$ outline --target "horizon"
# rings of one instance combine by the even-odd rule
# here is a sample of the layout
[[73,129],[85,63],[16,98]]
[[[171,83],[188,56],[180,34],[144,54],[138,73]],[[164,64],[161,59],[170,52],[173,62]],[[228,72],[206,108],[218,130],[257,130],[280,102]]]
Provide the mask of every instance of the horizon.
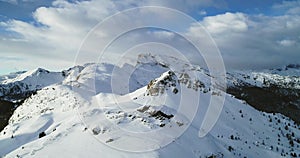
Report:
[[[8,72],[3,71],[3,72],[4,73],[0,72],[0,76],[6,76],[12,74],[18,73],[20,72],[24,73],[30,71],[41,68],[42,69],[47,70],[51,72],[59,72],[70,69],[71,68],[78,66],[83,66],[87,64],[92,64],[90,63],[86,63],[82,64],[72,65],[70,67],[66,67],[61,69],[50,69],[46,67],[41,67],[43,66],[33,68],[31,69],[18,70],[12,71],[6,71]],[[265,70],[275,70],[280,69],[291,68],[291,66],[296,65],[296,66],[300,65],[300,64],[294,63],[289,63],[291,64],[284,65],[281,67],[272,67],[259,70],[256,70],[257,72]],[[246,70],[255,71],[255,69],[230,69],[232,70],[226,69],[228,73],[235,71],[242,71]],[[115,63],[105,62],[101,62],[104,63],[109,64],[113,64]],[[99,63],[91,63],[94,64],[101,64]],[[135,64],[133,63],[127,62],[130,64]],[[196,65],[198,64],[191,63],[191,64]],[[206,69],[208,68],[200,67]],[[117,66],[119,65],[114,65]]]

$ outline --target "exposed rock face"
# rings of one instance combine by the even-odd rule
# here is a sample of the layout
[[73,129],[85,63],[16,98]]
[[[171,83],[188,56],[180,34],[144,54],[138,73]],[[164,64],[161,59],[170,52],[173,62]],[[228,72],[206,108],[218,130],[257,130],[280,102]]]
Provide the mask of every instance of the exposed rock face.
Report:
[[177,94],[178,90],[176,87],[176,82],[178,81],[176,76],[174,72],[170,71],[167,72],[162,74],[158,79],[152,80],[150,82],[147,86],[147,93],[145,94],[152,96],[158,96],[160,94],[164,94],[166,90],[171,89],[172,89],[175,94],[176,92]]

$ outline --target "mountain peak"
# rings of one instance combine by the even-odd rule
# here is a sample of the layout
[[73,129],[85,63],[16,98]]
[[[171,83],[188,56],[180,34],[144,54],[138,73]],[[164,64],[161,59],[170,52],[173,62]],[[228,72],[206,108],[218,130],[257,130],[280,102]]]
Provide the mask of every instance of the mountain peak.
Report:
[[172,89],[172,92],[176,94],[177,92],[178,94],[177,82],[177,78],[174,72],[172,71],[168,71],[164,73],[158,78],[150,81],[150,82],[147,86],[147,95],[154,96],[161,94],[163,94],[166,90],[171,89]]
[[41,74],[47,74],[51,72],[47,70],[42,68],[37,68],[32,70],[31,70],[26,73],[28,76],[35,76],[36,75],[37,76]]
[[10,83],[24,80],[29,77],[31,77],[38,76],[42,74],[46,74],[51,73],[47,70],[42,68],[35,68],[37,69],[30,70],[20,74],[14,78],[3,81],[4,84],[6,84]]
[[[110,64],[88,64],[71,68],[62,72],[50,72],[44,69],[40,68],[18,75],[14,82],[10,83],[10,89],[5,89],[5,85],[0,85],[4,87],[3,92],[18,89],[22,92],[27,88],[38,92],[25,100],[14,112],[8,124],[0,134],[0,156],[15,157],[42,157],[53,153],[50,157],[61,156],[56,153],[65,153],[70,157],[78,155],[85,155],[89,157],[96,157],[100,155],[104,157],[245,157],[274,157],[300,154],[297,148],[299,144],[299,126],[289,118],[277,113],[268,113],[257,110],[245,102],[238,99],[238,95],[230,95],[229,92],[224,93],[225,99],[223,108],[216,123],[206,136],[199,138],[199,132],[209,109],[215,114],[216,109],[210,107],[212,95],[218,95],[219,88],[211,83],[212,76],[205,70],[184,60],[166,56],[147,54],[140,54],[136,65],[127,65],[120,67]],[[258,87],[262,90],[269,87],[259,87],[261,82],[273,81],[277,85],[283,81],[281,77],[270,75],[270,71],[261,73],[249,72],[228,74],[230,82],[241,81],[254,84],[248,88],[262,97],[256,100],[259,106],[265,105],[261,99],[265,99],[266,93],[257,93]],[[298,108],[299,99],[299,93],[295,91],[295,100],[293,108]],[[273,94],[278,94],[273,88],[267,102],[276,99]],[[247,96],[245,91],[236,91],[243,96]],[[290,82],[294,77],[289,77],[284,80]],[[283,96],[283,100],[294,101],[287,97]],[[130,73],[129,84],[125,80]],[[199,105],[197,109],[192,108],[194,104]],[[88,150],[79,150],[83,146]],[[128,152],[126,151],[139,151],[139,153]],[[244,85],[234,84],[240,88]],[[282,94],[288,92],[283,88]],[[66,153],[65,149],[74,152]],[[43,139],[38,137],[43,133]],[[293,90],[296,86],[290,86]],[[216,115],[208,115],[212,118]]]

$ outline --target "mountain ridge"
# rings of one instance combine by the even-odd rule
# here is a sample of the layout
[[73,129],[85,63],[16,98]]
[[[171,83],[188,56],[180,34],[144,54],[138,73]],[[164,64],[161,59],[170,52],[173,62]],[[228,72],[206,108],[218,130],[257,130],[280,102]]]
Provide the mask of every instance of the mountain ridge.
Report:
[[[264,157],[280,157],[300,155],[299,147],[300,143],[299,126],[292,119],[277,113],[267,113],[256,110],[245,101],[236,99],[237,94],[220,93],[223,90],[211,84],[211,77],[208,71],[198,66],[192,65],[172,57],[144,54],[140,56],[136,65],[124,65],[120,67],[109,64],[89,64],[74,67],[59,73],[64,78],[60,81],[41,88],[33,95],[25,100],[14,112],[8,124],[0,134],[0,155],[10,157],[41,157],[46,155],[50,157],[59,156],[64,157],[69,156],[73,157],[77,155],[93,157],[98,157],[101,153],[102,157]],[[225,95],[225,102],[219,118],[213,128],[205,137],[199,138],[198,134],[206,112],[209,107],[210,97],[214,95]],[[260,88],[268,88],[267,84],[256,84],[252,76],[247,77],[247,72],[244,73],[229,75],[229,86],[237,86],[251,85]],[[126,79],[126,73],[131,73],[128,79],[130,85],[123,85],[121,81]],[[192,108],[194,116],[188,116],[185,111]],[[198,108],[194,111],[191,105],[200,103]],[[275,80],[274,84],[281,83]],[[275,77],[271,75],[270,81]],[[258,73],[259,77],[265,77]],[[85,151],[81,150],[84,145]],[[40,133],[43,138],[39,138]],[[66,150],[74,152],[64,152]],[[180,97],[184,95],[185,99]]]

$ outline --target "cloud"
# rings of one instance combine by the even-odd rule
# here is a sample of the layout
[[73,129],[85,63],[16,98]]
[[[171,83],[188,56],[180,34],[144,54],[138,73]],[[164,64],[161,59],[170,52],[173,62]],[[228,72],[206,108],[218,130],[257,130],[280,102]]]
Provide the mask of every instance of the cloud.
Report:
[[247,19],[246,15],[241,13],[224,13],[226,14],[215,15],[217,16],[205,17],[204,19],[201,23],[209,32],[215,34],[222,33],[226,33],[243,32],[248,30]]
[[174,38],[175,34],[173,32],[165,31],[154,31],[150,32],[150,30],[148,33],[153,35],[154,36],[158,38],[167,39],[172,40],[170,39]]
[[[195,10],[199,10],[199,8],[211,7],[220,8],[226,8],[228,5],[225,0],[162,0],[142,0],[139,2],[134,2],[131,0],[130,2],[137,4],[134,6],[161,6],[176,9],[187,13],[191,12]],[[126,3],[129,1],[123,1]]]
[[205,10],[201,10],[199,13],[199,15],[203,16],[208,14],[207,13]]
[[[188,13],[192,12],[202,16],[206,15],[206,7],[227,8],[227,3],[222,0],[190,0],[186,1],[182,0],[165,0],[167,1],[155,0],[151,1],[145,0],[137,1],[133,0],[115,1],[104,0],[76,1],[72,2],[64,0],[55,0],[50,7],[39,7],[32,14],[33,20],[29,21],[25,21],[13,19],[6,21],[0,22],[0,30],[5,30],[5,33],[1,32],[0,47],[1,55],[17,57],[24,59],[24,61],[15,61],[13,65],[18,65],[18,68],[34,68],[38,66],[42,66],[54,69],[61,69],[71,66],[82,41],[90,30],[96,25],[108,17],[125,9],[142,6],[161,6],[173,8]],[[282,65],[288,63],[295,62],[299,62],[300,39],[299,27],[300,29],[300,18],[298,13],[299,1],[294,2],[287,1],[272,6],[273,9],[282,11],[282,14],[276,16],[258,15],[253,15],[240,12],[228,12],[213,16],[208,16],[199,21],[203,26],[211,35],[216,42],[220,49],[228,68],[264,68]],[[93,41],[90,48],[83,51],[90,52],[83,55],[88,59],[97,60],[99,53],[93,48],[104,47],[108,39],[121,29],[139,24],[157,22],[165,24],[171,23],[177,26],[181,33],[190,36],[201,36],[197,25],[183,23],[175,17],[157,11],[151,12],[144,12],[141,10],[134,15],[125,15],[114,25],[108,26],[96,32],[99,40]],[[129,49],[135,45],[144,42],[156,41],[168,44],[177,48],[182,52],[189,54],[194,51],[189,44],[183,42],[183,39],[171,32],[162,30],[149,31],[141,30],[135,30],[137,31],[122,35],[125,37],[114,48],[108,49],[112,52],[121,52],[125,48]],[[145,15],[144,18],[134,18],[138,15]]]
[[23,59],[18,57],[5,56],[1,56],[0,59],[1,62],[6,61],[20,61]]
[[[300,55],[299,53],[300,49],[300,34],[299,30],[300,26],[300,15],[288,15],[290,14],[276,16],[254,15],[248,15],[241,13],[225,13],[219,15],[206,17],[200,22],[208,31],[216,42],[224,58],[227,68],[232,68],[236,69],[240,68],[249,69],[257,69],[279,67],[289,63],[299,63]],[[191,26],[188,34],[197,35],[197,27]]]
[[17,0],[0,0],[0,1],[5,2],[16,5],[17,4],[18,4]]
[[8,21],[0,23],[0,27],[7,32],[0,40],[1,55],[7,53],[14,56],[19,56],[32,62],[29,64],[20,62],[16,63],[20,68],[25,67],[34,68],[38,66],[43,66],[55,69],[72,66],[77,51],[81,42],[87,33],[99,22],[108,16],[116,12],[117,12],[114,4],[110,1],[84,1],[72,3],[71,2],[59,0],[60,1],[54,1],[51,7],[40,7],[32,14],[34,19],[30,22],[12,19]]
[[272,6],[273,8],[274,9],[278,11],[278,10],[281,11],[282,11],[288,14],[295,14],[299,15],[300,13],[300,0],[297,0],[293,1],[284,1],[281,3],[276,4]]
[[[53,67],[61,68],[63,64],[59,63],[72,63],[80,46],[82,41],[90,30],[97,24],[106,18],[120,11],[133,7],[145,6],[149,5],[156,6],[162,6],[174,8],[182,10],[190,10],[191,8],[203,6],[215,5],[215,1],[221,2],[223,0],[205,0],[200,2],[195,0],[191,0],[185,1],[181,0],[155,1],[134,1],[130,0],[124,1],[95,0],[87,1],[77,1],[73,2],[62,0],[55,0],[50,7],[39,7],[32,13],[33,21],[26,21],[11,19],[5,22],[1,22],[0,27],[10,33],[1,38],[0,47],[2,52],[8,52],[14,56],[20,56],[29,60],[37,60],[41,62],[29,62],[36,67],[38,63],[50,65]],[[140,18],[141,19],[134,18],[135,15],[126,15],[117,26],[111,25],[97,32],[97,36],[101,36],[101,40],[94,41],[93,45],[88,51],[85,56],[88,59],[96,60],[95,56],[99,56],[99,52],[95,51],[94,46],[100,46],[104,47],[105,41],[116,34],[114,34],[120,27],[133,26],[139,23],[149,23],[149,21],[155,21],[161,23],[176,23],[176,17],[158,12],[160,10],[156,10],[153,12],[141,12],[139,13],[145,15],[144,19]],[[174,34],[164,31],[159,32],[152,32],[150,39],[158,38],[157,40],[171,39]],[[137,36],[136,34],[135,38],[130,39],[131,43],[138,43],[134,41],[143,41],[144,36]],[[163,17],[163,19],[172,19],[168,21],[158,21],[162,18],[157,18],[157,16]],[[28,67],[28,64],[19,62],[18,65]],[[56,60],[60,62],[52,62]]]
[[288,47],[292,46],[297,43],[296,42],[295,40],[285,40],[287,39],[279,41],[278,42],[281,46]]

